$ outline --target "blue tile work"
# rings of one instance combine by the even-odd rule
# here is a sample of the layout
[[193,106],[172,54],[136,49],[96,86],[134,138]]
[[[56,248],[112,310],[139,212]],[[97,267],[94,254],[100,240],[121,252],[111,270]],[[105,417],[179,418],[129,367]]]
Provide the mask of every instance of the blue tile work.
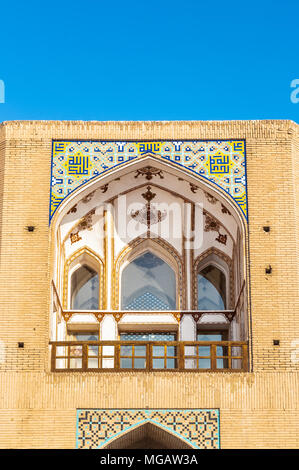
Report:
[[127,431],[145,423],[150,422],[175,435],[196,449],[216,449],[220,448],[219,424],[219,409],[143,409],[139,410],[131,409],[77,409],[77,422],[76,447],[82,449],[100,448],[104,446],[111,440]]
[[111,141],[53,141],[52,156],[50,210],[50,220],[61,203],[69,194],[92,179],[105,174],[117,167],[124,165],[130,161],[150,155],[165,161],[170,161],[178,166],[182,167],[193,174],[206,179],[220,187],[230,195],[242,210],[243,214],[247,217],[246,155],[245,140],[200,141],[199,140],[191,141],[174,141],[134,142],[123,141],[119,142]]

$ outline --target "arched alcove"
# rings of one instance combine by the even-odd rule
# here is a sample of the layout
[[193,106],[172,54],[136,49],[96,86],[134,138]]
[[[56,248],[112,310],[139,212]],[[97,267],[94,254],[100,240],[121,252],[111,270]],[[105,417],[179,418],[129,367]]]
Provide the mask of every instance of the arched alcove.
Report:
[[121,310],[167,310],[176,309],[176,278],[175,273],[171,267],[160,257],[151,251],[147,251],[130,261],[122,271],[121,278]]
[[198,310],[226,310],[226,277],[223,271],[215,266],[210,264],[205,267],[197,271],[197,306]]
[[[176,341],[187,340],[196,341],[198,328],[207,328],[210,323],[215,329],[229,331],[228,340],[248,340],[247,263],[247,231],[245,219],[236,203],[222,190],[211,182],[196,177],[168,162],[158,161],[151,157],[146,157],[101,177],[94,179],[75,191],[59,207],[53,218],[52,231],[55,235],[53,258],[53,279],[59,294],[63,286],[64,308],[70,308],[70,313],[65,318],[73,324],[66,325],[75,331],[75,322],[84,329],[87,317],[79,316],[80,310],[101,310],[88,318],[88,324],[95,322],[103,340],[118,340],[123,331],[130,333],[148,331],[151,324],[155,324],[155,333],[176,330]],[[91,306],[78,301],[78,292],[95,282],[99,277],[99,301],[96,309],[97,297],[91,294]],[[178,234],[160,232],[157,228],[172,224]],[[137,233],[121,230],[129,224],[137,224]],[[177,324],[175,329],[167,316],[166,312],[171,312]],[[142,330],[142,313],[153,316],[146,321]],[[190,315],[189,321],[181,322],[182,315]],[[208,295],[201,294],[204,289],[209,290]],[[201,314],[207,310],[210,316]],[[200,232],[197,243],[193,243]],[[165,316],[154,316],[156,312]]]
[[74,271],[71,276],[70,283],[70,310],[99,310],[99,274],[92,268],[88,264],[83,264]]

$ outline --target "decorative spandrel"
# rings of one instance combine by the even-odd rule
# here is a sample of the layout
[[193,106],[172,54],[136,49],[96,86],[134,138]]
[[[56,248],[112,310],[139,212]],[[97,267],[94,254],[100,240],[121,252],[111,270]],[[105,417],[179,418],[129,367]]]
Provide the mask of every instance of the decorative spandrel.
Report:
[[[208,180],[228,193],[242,210],[243,214],[247,217],[246,161],[244,140],[227,140],[213,141],[191,140],[189,141],[156,141],[152,142],[104,141],[53,141],[52,158],[51,198],[50,203],[50,221],[58,207],[68,195],[91,180],[129,162],[143,157],[147,155],[171,162],[184,169],[192,174]],[[147,179],[151,179],[156,174],[145,166]]]
[[219,424],[220,418],[218,409],[77,409],[77,431],[76,448],[81,449],[101,449],[114,439],[131,430],[146,423],[151,423],[179,438],[184,442],[188,444],[195,449],[216,449],[220,448],[220,433]]

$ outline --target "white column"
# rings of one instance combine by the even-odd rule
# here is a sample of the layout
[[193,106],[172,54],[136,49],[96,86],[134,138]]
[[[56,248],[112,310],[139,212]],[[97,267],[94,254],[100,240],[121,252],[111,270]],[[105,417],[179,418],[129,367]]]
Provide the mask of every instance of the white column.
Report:
[[192,277],[191,272],[192,274],[191,257],[191,245],[190,241],[191,233],[191,216],[192,212],[190,204],[184,204],[184,239],[183,237],[184,244],[183,249],[184,251],[185,265],[186,263],[184,276],[186,276],[185,282],[186,288],[186,309],[191,311],[192,307]]
[[[180,326],[180,341],[196,341],[196,336],[197,328],[196,323],[193,318],[191,314],[185,314],[182,319]],[[185,346],[184,350],[185,354],[185,362],[184,367],[190,369],[194,369],[196,366],[196,359],[186,359],[186,356],[190,356],[195,355],[197,349],[193,346]]]
[[[117,323],[112,314],[106,314],[104,318],[101,323],[100,332],[100,341],[106,341],[104,340],[110,341],[117,340],[118,331],[117,330]],[[115,346],[103,346],[103,356],[112,356],[112,358],[103,359],[103,368],[114,368],[114,354]]]
[[113,207],[107,209],[104,213],[104,228],[105,236],[104,241],[105,247],[104,245],[105,255],[105,266],[106,288],[106,309],[111,311],[112,307],[111,297],[112,295],[112,277],[114,258],[114,228]]

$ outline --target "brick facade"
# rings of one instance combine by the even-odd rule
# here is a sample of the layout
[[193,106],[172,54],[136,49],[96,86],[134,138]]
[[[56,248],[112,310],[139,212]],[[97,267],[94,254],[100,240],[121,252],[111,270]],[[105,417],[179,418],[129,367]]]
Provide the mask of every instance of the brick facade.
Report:
[[[288,121],[181,122],[8,122],[0,125],[0,259],[0,448],[46,447],[74,448],[76,436],[76,408],[208,408],[220,410],[221,448],[299,448],[298,428],[299,310],[298,300],[299,272],[298,268],[299,230],[299,126]],[[51,269],[53,253],[49,218],[49,198],[52,139],[193,139],[246,139],[249,224],[249,252],[251,317],[252,371],[247,373],[148,373],[144,372],[68,374],[51,373],[49,367],[49,324]],[[270,275],[265,275],[265,267],[270,264],[273,268]],[[34,232],[27,232],[26,226],[36,226]],[[270,226],[270,233],[263,232],[263,226]],[[272,345],[275,338],[281,342],[279,346]],[[24,348],[18,348],[18,342],[24,342]]]

